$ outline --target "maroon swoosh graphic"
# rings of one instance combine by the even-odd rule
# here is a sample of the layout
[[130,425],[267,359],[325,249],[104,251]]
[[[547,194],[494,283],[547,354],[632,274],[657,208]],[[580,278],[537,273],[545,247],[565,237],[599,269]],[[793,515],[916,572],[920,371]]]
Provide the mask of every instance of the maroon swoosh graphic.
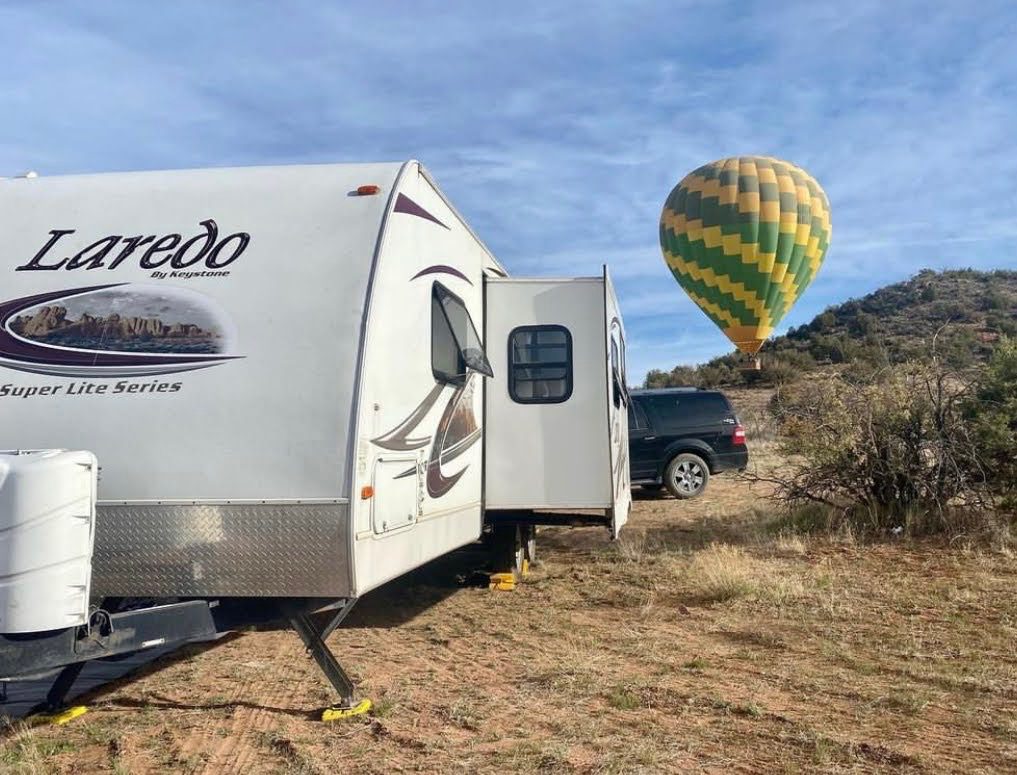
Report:
[[[464,395],[471,386],[473,379],[472,373],[463,385],[457,388],[450,397],[441,417],[430,449],[425,478],[428,494],[433,498],[440,498],[451,490],[465,473],[469,466],[464,466],[461,470],[450,476],[445,476],[441,470],[442,457],[445,453],[444,462],[449,462],[460,456],[482,437],[481,429],[477,429],[464,438],[461,438],[449,447],[445,447],[450,425]],[[385,449],[403,451],[419,448],[427,444],[427,439],[412,439],[408,437],[426,416],[437,401],[444,388],[444,384],[437,384],[407,417],[394,428],[371,442]],[[412,467],[393,478],[398,479],[412,476],[416,471],[416,467]]]
[[241,356],[207,355],[173,356],[151,356],[144,354],[105,353],[96,351],[78,352],[58,349],[30,343],[16,338],[7,332],[6,325],[11,318],[27,309],[47,302],[121,286],[128,283],[116,283],[51,292],[12,300],[0,304],[0,357],[31,364],[71,366],[129,366],[159,364],[196,364],[208,361],[220,361],[236,359]]
[[444,387],[442,384],[437,384],[413,411],[409,416],[408,416],[393,429],[370,441],[385,449],[396,451],[406,451],[420,448],[424,446],[431,440],[427,437],[412,439],[408,437],[425,417],[437,401]]
[[397,198],[394,208],[394,212],[398,212],[416,216],[432,222],[448,230],[451,229],[421,206],[404,194],[400,193]]
[[[472,385],[474,375],[470,374],[465,383],[457,389],[450,398],[440,419],[434,441],[432,445],[427,466],[426,483],[428,494],[433,498],[439,498],[451,490],[468,469],[468,464],[457,472],[447,477],[441,472],[442,453],[446,452],[445,443],[450,425],[463,396]],[[449,459],[459,456],[480,439],[482,435],[479,429],[466,439],[460,439],[458,448]]]
[[437,461],[429,461],[428,465],[426,481],[427,488],[429,495],[433,498],[439,498],[451,490],[465,473],[469,466],[467,466],[449,477],[445,477],[440,469],[440,463]]
[[422,270],[412,277],[411,281],[417,279],[422,276],[433,274],[446,274],[454,276],[465,281],[472,286],[473,284],[469,278],[459,270],[447,265],[433,265]]

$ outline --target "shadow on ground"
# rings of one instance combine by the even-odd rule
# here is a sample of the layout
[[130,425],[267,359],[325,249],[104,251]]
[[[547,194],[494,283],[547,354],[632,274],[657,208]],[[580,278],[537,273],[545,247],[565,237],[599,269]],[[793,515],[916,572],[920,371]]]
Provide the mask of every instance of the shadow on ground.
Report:
[[[465,586],[487,583],[481,571],[486,561],[486,551],[477,543],[437,559],[372,591],[361,598],[342,626],[362,628],[391,628],[410,621]],[[218,646],[241,635],[234,632],[225,634],[215,641],[188,644],[174,649],[159,649],[131,654],[112,659],[93,661],[86,665],[68,695],[68,702],[88,704],[132,682]],[[7,682],[0,700],[0,717],[22,718],[42,703],[55,680],[53,676],[44,679]],[[117,706],[128,704],[132,707],[188,707],[155,697],[152,702],[116,701]],[[256,628],[260,630],[287,629],[286,623],[280,622]],[[326,621],[332,613],[324,613],[319,617]],[[193,708],[208,709],[216,706],[200,705]]]

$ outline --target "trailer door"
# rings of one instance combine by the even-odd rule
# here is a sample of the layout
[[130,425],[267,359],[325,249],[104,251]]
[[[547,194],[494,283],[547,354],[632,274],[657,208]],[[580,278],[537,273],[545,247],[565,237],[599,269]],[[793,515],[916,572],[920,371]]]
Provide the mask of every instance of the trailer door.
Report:
[[610,512],[612,534],[616,539],[621,528],[627,520],[631,506],[631,484],[628,430],[628,406],[630,402],[627,385],[625,339],[619,306],[605,265],[604,270],[604,297],[605,327],[607,334],[609,396],[608,400],[609,428],[609,446],[611,459],[612,505]]

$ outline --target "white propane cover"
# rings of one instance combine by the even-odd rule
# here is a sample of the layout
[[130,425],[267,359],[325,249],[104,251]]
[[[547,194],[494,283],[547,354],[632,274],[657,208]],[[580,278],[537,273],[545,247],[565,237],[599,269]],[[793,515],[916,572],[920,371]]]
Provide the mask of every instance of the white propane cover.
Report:
[[0,633],[26,633],[61,629],[85,624],[88,618],[98,465],[96,457],[87,451],[46,450],[27,452],[0,451]]

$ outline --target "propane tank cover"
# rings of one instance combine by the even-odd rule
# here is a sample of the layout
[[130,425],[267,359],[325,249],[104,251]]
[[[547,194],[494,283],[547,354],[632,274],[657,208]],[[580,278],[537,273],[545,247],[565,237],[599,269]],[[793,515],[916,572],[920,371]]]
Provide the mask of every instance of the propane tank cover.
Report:
[[98,463],[94,454],[84,451],[44,450],[40,451],[0,451],[0,633],[7,634],[48,631],[87,624],[96,506]]

